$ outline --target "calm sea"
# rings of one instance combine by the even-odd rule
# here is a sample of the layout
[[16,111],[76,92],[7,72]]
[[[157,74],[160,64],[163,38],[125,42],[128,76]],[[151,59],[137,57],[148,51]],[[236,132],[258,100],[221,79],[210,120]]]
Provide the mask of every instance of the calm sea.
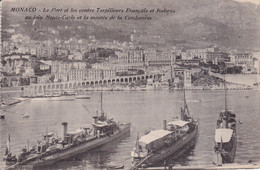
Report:
[[[60,162],[46,169],[106,169],[107,167],[124,165],[126,169],[130,169],[131,165],[130,151],[134,146],[137,134],[143,135],[146,130],[153,129],[157,129],[162,128],[162,123],[164,119],[169,121],[174,117],[179,116],[180,107],[183,105],[183,93],[180,91],[171,92],[167,91],[137,91],[129,92],[122,91],[118,92],[103,92],[103,107],[109,118],[113,118],[117,121],[123,122],[132,123],[131,134],[123,139],[98,149],[79,156],[77,158],[66,161]],[[14,106],[6,111],[6,119],[0,121],[0,137],[1,141],[0,150],[0,167],[4,167],[3,159],[5,151],[7,136],[11,134],[11,149],[13,153],[20,152],[21,148],[28,145],[28,139],[30,148],[36,144],[41,135],[47,131],[53,131],[60,138],[62,129],[61,122],[67,121],[69,130],[74,130],[78,128],[91,125],[92,118],[100,107],[99,101],[100,97],[100,92],[94,92],[89,94],[91,98],[86,100],[64,101],[33,100],[25,101]],[[224,109],[224,91],[215,90],[209,91],[194,90],[185,92],[190,112],[194,117],[199,119],[199,135],[195,147],[175,162],[178,165],[187,165],[191,166],[202,165],[212,165],[214,141],[214,132],[219,111]],[[260,91],[238,91],[232,90],[227,93],[228,108],[234,111],[242,124],[238,124],[238,141],[235,162],[243,164],[248,162],[248,160],[256,161],[260,160],[260,122],[260,107],[259,103],[260,99]],[[26,119],[21,117],[24,114],[29,114],[31,117]]]

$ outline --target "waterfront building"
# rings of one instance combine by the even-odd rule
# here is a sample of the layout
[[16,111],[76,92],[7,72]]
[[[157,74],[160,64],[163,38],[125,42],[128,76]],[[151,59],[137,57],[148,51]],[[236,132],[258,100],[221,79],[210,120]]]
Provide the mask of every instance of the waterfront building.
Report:
[[254,59],[254,69],[255,69],[257,74],[260,74],[260,52],[256,52],[252,54]]
[[68,73],[55,73],[51,75],[54,75],[54,82],[65,82],[69,81],[69,77]]
[[92,81],[106,79],[108,78],[112,78],[116,76],[116,70],[112,69],[88,69],[86,72],[86,80],[94,80]]
[[243,68],[242,71],[243,73],[248,74],[255,72],[254,67],[254,62],[253,55],[249,53],[239,53],[235,54],[231,54],[230,57],[230,62],[234,63],[235,66],[241,66]]
[[86,69],[73,69],[69,71],[68,76],[68,81],[81,81],[86,79]]
[[182,79],[184,84],[184,88],[188,88],[187,89],[191,88],[191,71],[190,69],[182,68],[175,68],[174,71],[174,76],[176,80],[174,80],[175,84],[179,79]]
[[51,82],[50,81],[51,75],[49,74],[45,74],[47,75],[38,76],[37,79],[37,83],[39,84],[43,84]]

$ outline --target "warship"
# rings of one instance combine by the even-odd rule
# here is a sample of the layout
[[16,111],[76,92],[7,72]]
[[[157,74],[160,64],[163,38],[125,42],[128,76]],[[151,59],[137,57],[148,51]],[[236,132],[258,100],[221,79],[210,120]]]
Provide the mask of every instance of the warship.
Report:
[[186,151],[193,147],[198,133],[198,121],[192,118],[189,111],[186,101],[185,96],[185,89],[184,92],[184,108],[181,108],[181,119],[175,119],[167,123],[166,119],[163,122],[163,129],[154,130],[147,134],[143,136],[139,139],[139,135],[138,135],[135,146],[131,152],[132,162],[134,165],[132,169],[135,169],[153,166],[162,161],[172,156],[173,157],[179,156]]
[[6,163],[8,169],[23,167],[29,167],[33,168],[44,167],[49,166],[59,161],[67,159],[90,150],[92,150],[109,143],[126,135],[130,133],[131,123],[120,123],[116,122],[113,118],[108,119],[103,111],[102,106],[102,92],[101,95],[101,114],[94,116],[93,119],[92,128],[81,128],[74,131],[68,132],[68,122],[62,122],[63,128],[63,133],[62,138],[54,138],[52,133],[47,133],[44,135],[42,140],[38,141],[38,144],[30,149],[28,148],[23,148],[21,153],[17,155],[12,155],[10,148],[10,134],[7,141],[5,158],[4,159]]
[[226,82],[224,78],[225,101],[225,110],[221,111],[217,120],[217,123],[215,131],[215,140],[214,153],[214,157],[213,164],[220,166],[223,164],[228,163],[233,163],[235,158],[236,146],[237,142],[236,125],[236,115],[232,112],[234,111],[229,110],[227,106],[227,91]]

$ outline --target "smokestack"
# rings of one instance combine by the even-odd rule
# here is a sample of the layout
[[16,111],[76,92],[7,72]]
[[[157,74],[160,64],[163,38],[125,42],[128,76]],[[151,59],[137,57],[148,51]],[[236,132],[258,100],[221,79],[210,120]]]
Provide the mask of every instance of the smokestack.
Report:
[[96,116],[94,116],[93,119],[93,123],[96,124],[97,122],[98,117]]
[[165,120],[163,120],[163,129],[166,130],[167,130],[166,125],[167,127],[167,121]]
[[62,139],[65,140],[65,138],[67,131],[68,127],[68,123],[66,122],[62,122],[63,128],[63,135]]

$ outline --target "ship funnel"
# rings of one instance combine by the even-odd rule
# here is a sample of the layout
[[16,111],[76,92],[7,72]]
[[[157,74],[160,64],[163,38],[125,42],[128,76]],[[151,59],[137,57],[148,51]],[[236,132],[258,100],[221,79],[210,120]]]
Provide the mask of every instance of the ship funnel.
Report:
[[62,122],[63,128],[63,134],[62,139],[65,140],[65,135],[66,137],[68,127],[68,123],[66,122]]
[[167,127],[167,121],[165,120],[163,120],[163,129],[166,130],[167,130],[166,125]]
[[95,115],[93,118],[93,123],[96,124],[98,119],[97,115],[96,117]]

